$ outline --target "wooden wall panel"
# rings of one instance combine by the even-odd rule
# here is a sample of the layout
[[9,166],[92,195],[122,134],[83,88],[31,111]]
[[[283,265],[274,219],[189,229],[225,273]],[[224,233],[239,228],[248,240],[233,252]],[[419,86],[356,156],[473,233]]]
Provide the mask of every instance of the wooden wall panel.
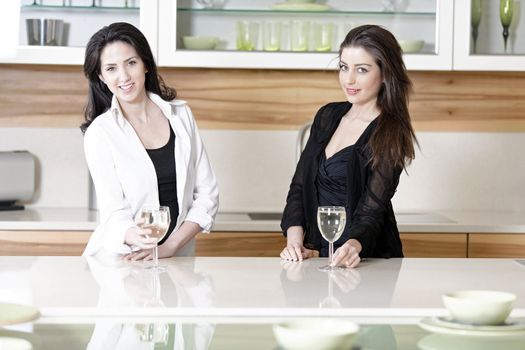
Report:
[[91,235],[91,231],[14,231],[4,230],[0,232],[0,256],[7,255],[11,256],[16,255],[43,256],[49,255],[80,256],[84,250],[87,243]]
[[283,248],[286,246],[286,239],[281,233],[271,232],[214,232],[208,235],[204,234],[197,235],[195,256],[205,256],[228,257],[234,256],[239,257],[247,257],[251,256],[260,257],[278,257]]
[[467,258],[467,233],[402,233],[400,234],[403,245],[404,257],[423,257],[446,258]]
[[525,258],[525,234],[501,234],[503,233],[487,234],[480,233],[478,234],[469,234],[469,246],[468,257],[473,258]]
[[[268,129],[295,129],[312,118],[319,107],[328,102],[342,100],[344,96],[340,90],[336,71],[322,71],[286,70],[161,68],[160,73],[168,84],[177,88],[180,98],[187,100],[192,108],[201,128]],[[415,71],[409,73],[415,86],[410,108],[416,130],[469,131],[525,131],[525,72],[427,72]],[[77,127],[82,119],[82,112],[86,99],[87,83],[80,66],[18,65],[0,65],[0,126]]]

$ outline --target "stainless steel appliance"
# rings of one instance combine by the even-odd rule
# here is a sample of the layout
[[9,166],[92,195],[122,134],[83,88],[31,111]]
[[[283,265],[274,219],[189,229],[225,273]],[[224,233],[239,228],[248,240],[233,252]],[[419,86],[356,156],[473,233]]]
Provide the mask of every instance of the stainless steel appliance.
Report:
[[15,210],[25,208],[21,205],[16,205],[16,201],[28,201],[33,197],[35,189],[35,159],[33,155],[26,151],[4,151],[0,153],[0,210]]

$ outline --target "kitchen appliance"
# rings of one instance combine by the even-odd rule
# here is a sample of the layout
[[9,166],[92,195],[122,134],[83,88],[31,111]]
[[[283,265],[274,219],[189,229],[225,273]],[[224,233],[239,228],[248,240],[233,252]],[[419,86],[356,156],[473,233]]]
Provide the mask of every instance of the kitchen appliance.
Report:
[[35,159],[33,155],[26,151],[2,151],[0,154],[0,210],[19,210],[25,208],[21,205],[16,205],[15,201],[26,201],[32,199],[35,189]]
[[35,18],[37,19],[26,19],[28,45],[60,46],[63,46],[64,21],[59,19]]

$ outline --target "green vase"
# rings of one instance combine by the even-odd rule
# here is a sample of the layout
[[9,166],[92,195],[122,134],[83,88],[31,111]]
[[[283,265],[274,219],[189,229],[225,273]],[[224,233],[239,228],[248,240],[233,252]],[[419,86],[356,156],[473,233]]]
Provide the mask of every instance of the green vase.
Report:
[[512,21],[513,13],[513,0],[500,0],[500,18],[503,28],[504,47],[505,53],[507,50],[507,44],[509,33],[509,27]]
[[471,31],[473,39],[473,53],[476,53],[476,46],[478,35],[478,28],[481,20],[482,10],[481,4],[481,0],[472,0],[471,3]]

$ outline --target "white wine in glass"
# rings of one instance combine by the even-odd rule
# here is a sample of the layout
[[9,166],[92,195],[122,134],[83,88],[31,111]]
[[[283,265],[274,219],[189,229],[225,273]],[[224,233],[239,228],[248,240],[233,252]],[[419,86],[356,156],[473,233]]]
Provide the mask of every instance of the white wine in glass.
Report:
[[318,227],[324,239],[329,242],[329,257],[327,266],[320,267],[321,270],[335,270],[339,267],[332,267],[333,249],[333,245],[341,236],[346,225],[346,211],[344,207],[338,206],[319,206],[317,213],[317,221]]
[[158,242],[163,239],[167,232],[170,225],[170,214],[169,207],[165,206],[146,206],[142,208],[141,215],[143,222],[140,226],[144,229],[150,229],[152,233],[146,237],[156,239],[157,244],[153,250],[153,255],[154,265],[146,268],[149,268],[159,270],[164,270],[164,267],[158,265]]

